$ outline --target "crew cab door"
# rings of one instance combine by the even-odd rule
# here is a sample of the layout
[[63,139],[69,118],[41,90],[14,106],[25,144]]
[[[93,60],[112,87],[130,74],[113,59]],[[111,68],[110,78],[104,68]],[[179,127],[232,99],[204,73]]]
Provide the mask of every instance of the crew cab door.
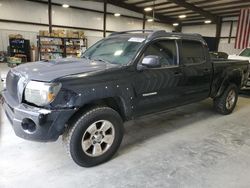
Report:
[[143,58],[150,56],[159,56],[161,66],[158,68],[150,68],[144,67],[143,70],[137,72],[133,83],[136,95],[135,110],[134,108],[135,115],[140,115],[157,111],[173,106],[178,105],[178,100],[181,96],[181,81],[183,76],[181,70],[179,66],[178,49],[177,44],[175,40],[162,40],[162,39],[153,42],[147,46],[142,55],[138,63],[137,67],[140,67],[142,62]]
[[206,54],[207,50],[207,48],[203,43],[199,41],[189,40],[182,40],[181,42],[180,55],[180,61],[184,78],[183,87],[184,87],[183,94],[183,102],[187,103],[204,99],[208,97],[210,93],[210,89],[212,76],[212,65],[209,58]]

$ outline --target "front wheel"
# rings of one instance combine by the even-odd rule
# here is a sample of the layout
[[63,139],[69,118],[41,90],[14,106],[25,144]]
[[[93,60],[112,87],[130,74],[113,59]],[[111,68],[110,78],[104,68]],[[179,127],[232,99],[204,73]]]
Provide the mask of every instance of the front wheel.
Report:
[[238,98],[238,87],[234,84],[230,84],[221,96],[214,99],[214,106],[217,112],[218,112],[224,115],[231,114],[234,109],[236,105]]
[[97,165],[107,161],[115,154],[119,147],[123,137],[123,125],[122,120],[119,114],[114,110],[108,107],[97,107],[85,113],[73,124],[69,130],[64,133],[64,139],[66,146],[68,152],[73,160],[79,165],[85,167],[89,167]]

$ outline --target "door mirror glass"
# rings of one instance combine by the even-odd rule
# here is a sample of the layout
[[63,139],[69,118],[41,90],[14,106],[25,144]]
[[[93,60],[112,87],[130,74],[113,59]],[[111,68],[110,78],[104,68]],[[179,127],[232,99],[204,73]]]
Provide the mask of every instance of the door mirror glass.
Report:
[[142,61],[142,65],[148,68],[157,68],[161,67],[160,58],[161,57],[153,55],[149,55],[145,57],[144,57]]

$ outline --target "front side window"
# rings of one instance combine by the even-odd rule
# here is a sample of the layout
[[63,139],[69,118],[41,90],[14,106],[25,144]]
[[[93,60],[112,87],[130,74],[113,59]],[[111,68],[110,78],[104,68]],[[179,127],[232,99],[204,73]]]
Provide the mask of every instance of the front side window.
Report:
[[104,39],[98,42],[91,47],[87,49],[83,55],[83,56],[92,60],[100,60],[108,62],[114,64],[119,64],[123,65],[124,64],[128,64],[135,56],[139,49],[144,43],[145,38],[141,37],[114,37],[116,38],[112,38]]
[[153,43],[148,46],[143,55],[143,57],[145,57],[149,55],[154,55],[159,57],[161,65],[164,66],[168,67],[171,66],[176,66],[177,64],[177,59],[176,44],[174,40],[161,40],[163,41],[158,41]]
[[184,64],[194,64],[203,63],[205,59],[204,51],[203,46],[201,42],[188,40],[183,40],[182,43],[182,59]]

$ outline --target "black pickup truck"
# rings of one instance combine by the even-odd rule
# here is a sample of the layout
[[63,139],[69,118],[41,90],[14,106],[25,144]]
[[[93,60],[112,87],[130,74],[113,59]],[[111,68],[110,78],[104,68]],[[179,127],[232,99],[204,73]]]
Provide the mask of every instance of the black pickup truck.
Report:
[[80,166],[89,167],[102,163],[110,159],[118,149],[123,137],[123,122],[145,114],[151,113],[203,100],[209,97],[213,98],[215,109],[222,114],[228,114],[232,112],[237,102],[238,91],[246,83],[248,76],[248,61],[223,60],[214,62],[210,60],[207,45],[200,35],[196,34],[170,33],[160,31],[144,31],[140,33],[133,31],[114,33],[90,47],[83,55],[81,59],[63,59],[45,62],[43,61],[22,65],[10,70],[7,76],[7,86],[3,93],[5,112],[12,125],[17,136],[30,140],[41,141],[55,141],[61,135],[73,160]]

